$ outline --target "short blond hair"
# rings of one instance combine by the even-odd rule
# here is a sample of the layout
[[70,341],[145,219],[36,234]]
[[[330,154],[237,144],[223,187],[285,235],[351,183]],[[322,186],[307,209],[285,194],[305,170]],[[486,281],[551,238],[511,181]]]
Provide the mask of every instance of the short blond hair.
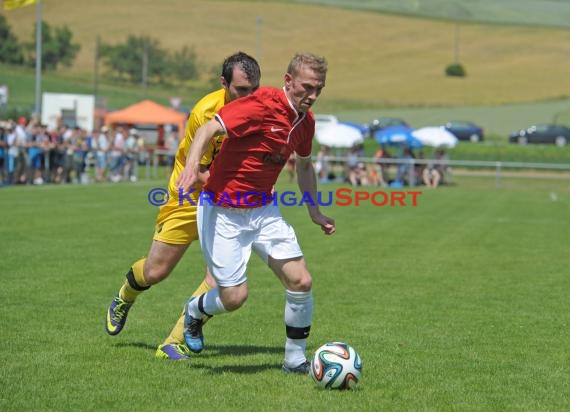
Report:
[[302,66],[308,67],[315,72],[323,75],[324,76],[326,75],[328,68],[328,64],[325,58],[311,53],[297,53],[291,60],[288,67],[287,72],[292,75],[298,74]]

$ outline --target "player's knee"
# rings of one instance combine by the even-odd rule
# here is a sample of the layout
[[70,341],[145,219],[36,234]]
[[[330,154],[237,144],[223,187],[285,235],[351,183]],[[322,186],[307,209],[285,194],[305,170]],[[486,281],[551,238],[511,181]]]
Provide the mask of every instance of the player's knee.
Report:
[[226,297],[226,298],[222,300],[224,307],[227,311],[234,311],[238,309],[244,304],[247,299],[247,296],[243,297],[233,296],[229,297]]
[[311,290],[312,288],[312,278],[308,273],[301,281],[299,286],[299,290],[302,291],[307,292]]
[[289,285],[288,284],[288,289],[293,291],[300,292],[307,292],[311,290],[312,286],[312,278],[309,272],[305,271],[302,276],[291,281]]
[[228,311],[234,311],[240,308],[246,301],[248,297],[248,293],[247,289],[238,288],[233,290],[229,293],[220,294],[220,298],[224,307]]
[[170,268],[165,265],[145,265],[144,274],[145,280],[149,285],[153,285],[165,279],[170,273]]

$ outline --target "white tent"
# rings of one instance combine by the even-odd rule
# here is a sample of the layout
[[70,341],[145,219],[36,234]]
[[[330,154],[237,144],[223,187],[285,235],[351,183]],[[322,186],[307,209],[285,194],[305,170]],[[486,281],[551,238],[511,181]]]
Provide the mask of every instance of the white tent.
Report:
[[422,142],[422,144],[426,146],[430,146],[438,148],[452,148],[456,146],[458,142],[457,137],[442,127],[425,127],[412,131],[412,135]]
[[319,144],[334,148],[350,148],[358,144],[363,143],[363,135],[357,128],[340,123],[336,124],[331,124],[317,130],[315,138]]

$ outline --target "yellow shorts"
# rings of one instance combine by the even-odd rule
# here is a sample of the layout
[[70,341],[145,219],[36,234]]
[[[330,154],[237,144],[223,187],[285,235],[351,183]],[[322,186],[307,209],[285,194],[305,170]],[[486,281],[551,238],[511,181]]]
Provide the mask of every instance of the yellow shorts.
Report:
[[185,245],[190,245],[193,241],[198,239],[197,222],[197,210],[196,206],[187,205],[181,206],[169,203],[161,207],[158,215],[156,221],[155,231],[153,239],[159,241],[170,244]]

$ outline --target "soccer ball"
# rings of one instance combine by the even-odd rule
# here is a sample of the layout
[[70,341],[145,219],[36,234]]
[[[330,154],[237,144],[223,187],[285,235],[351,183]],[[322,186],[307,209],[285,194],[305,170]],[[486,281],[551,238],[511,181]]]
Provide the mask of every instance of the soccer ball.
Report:
[[359,355],[354,348],[345,343],[339,342],[328,342],[320,347],[316,350],[310,365],[310,375],[317,384],[325,388],[332,389],[353,389],[361,378],[362,372],[362,363]]

